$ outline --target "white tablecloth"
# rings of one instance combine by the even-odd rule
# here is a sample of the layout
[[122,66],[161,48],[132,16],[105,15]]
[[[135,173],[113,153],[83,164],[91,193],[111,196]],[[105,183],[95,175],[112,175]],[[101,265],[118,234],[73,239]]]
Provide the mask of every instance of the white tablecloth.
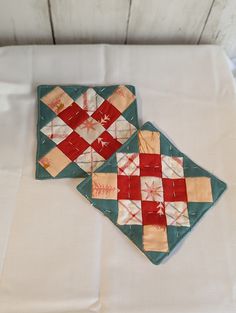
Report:
[[[91,46],[57,46],[9,47],[0,49],[0,187],[0,276],[0,313],[149,313],[236,312],[236,161],[236,102],[234,82],[226,57],[220,48],[213,46],[121,46],[95,45]],[[140,122],[153,121],[184,153],[227,183],[229,187],[222,197],[164,264],[155,266],[107,219],[87,202],[75,189],[79,179],[71,179],[38,181],[34,180],[36,141],[36,85],[41,84],[110,84],[115,83],[133,84],[137,86]]]

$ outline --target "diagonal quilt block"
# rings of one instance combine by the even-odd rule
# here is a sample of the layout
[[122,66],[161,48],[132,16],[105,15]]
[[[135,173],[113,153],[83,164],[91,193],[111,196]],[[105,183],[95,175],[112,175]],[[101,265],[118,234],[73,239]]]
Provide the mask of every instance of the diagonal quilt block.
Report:
[[174,146],[161,132],[148,122],[129,139],[117,152],[89,177],[84,180],[77,188],[93,205],[107,216],[154,264],[159,264],[174,248],[216,201],[226,188],[226,184],[196,164]]
[[38,142],[36,166],[36,178],[40,179],[70,177],[85,177],[101,165],[124,143],[125,143],[136,130],[138,126],[137,109],[135,91],[134,87],[129,85],[116,85],[107,87],[67,86],[38,86],[38,123],[37,132]]

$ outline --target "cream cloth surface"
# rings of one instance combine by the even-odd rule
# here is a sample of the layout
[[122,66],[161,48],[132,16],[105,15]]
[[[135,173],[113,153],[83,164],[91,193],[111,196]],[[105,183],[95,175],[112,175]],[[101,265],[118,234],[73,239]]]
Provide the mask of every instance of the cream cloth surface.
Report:
[[[215,46],[136,46],[79,45],[75,46],[40,46],[8,47],[0,49],[0,187],[0,313],[83,313],[87,312],[110,313],[149,313],[236,312],[236,169],[235,165],[236,145],[236,100],[234,80],[229,68],[227,58],[220,48]],[[137,88],[140,123],[151,121],[157,126],[189,157],[227,183],[228,189],[217,203],[169,258],[161,265],[155,266],[107,219],[89,204],[75,188],[80,179],[70,179],[39,181],[34,180],[36,143],[36,86],[40,84],[120,84],[134,84]]]

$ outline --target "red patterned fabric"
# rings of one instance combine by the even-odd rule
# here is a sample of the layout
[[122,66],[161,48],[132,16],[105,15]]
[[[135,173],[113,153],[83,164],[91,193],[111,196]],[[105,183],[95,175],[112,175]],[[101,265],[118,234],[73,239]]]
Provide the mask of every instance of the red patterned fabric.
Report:
[[141,176],[151,176],[162,177],[161,157],[161,155],[159,154],[146,154],[140,153],[139,157],[140,159],[140,172]]
[[86,112],[87,111],[82,110],[76,103],[72,103],[72,105],[67,108],[58,115],[63,121],[73,129],[76,129],[80,124],[86,120],[89,116]]
[[186,187],[186,183],[184,178],[180,179],[174,179],[162,178],[164,193],[164,200],[168,202],[178,201],[182,201],[186,202],[187,200],[187,194]]
[[138,176],[130,176],[118,175],[117,181],[118,187],[118,193],[117,198],[120,199],[124,199],[141,200],[140,179],[140,177]]
[[153,202],[149,201],[142,201],[142,217],[143,225],[151,225],[166,226],[167,224],[166,218],[164,205],[162,202],[158,202],[158,203],[154,201]]
[[89,144],[75,132],[72,132],[67,138],[58,145],[58,147],[67,157],[73,161],[74,160],[81,154],[82,154],[85,149],[88,148]]
[[118,110],[107,101],[104,101],[103,103],[92,115],[93,118],[101,123],[103,127],[107,129],[121,114]]
[[99,153],[103,158],[108,159],[121,145],[122,144],[115,139],[106,131],[104,131],[91,145],[95,151]]

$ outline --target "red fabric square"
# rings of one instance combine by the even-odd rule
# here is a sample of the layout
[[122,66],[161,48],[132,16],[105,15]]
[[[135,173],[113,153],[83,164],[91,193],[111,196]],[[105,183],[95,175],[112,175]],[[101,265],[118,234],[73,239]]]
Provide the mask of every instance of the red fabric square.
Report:
[[95,151],[100,154],[103,158],[108,159],[122,144],[115,139],[106,131],[105,131],[93,142],[91,146],[92,146]]
[[142,201],[142,217],[143,225],[153,225],[166,226],[167,223],[166,218],[164,204],[160,202],[150,201]]
[[139,154],[140,164],[140,175],[143,176],[151,176],[162,177],[161,159],[161,155],[159,154],[145,154],[141,153]]
[[70,106],[61,112],[58,116],[73,129],[77,128],[82,122],[86,120],[89,116],[86,111],[82,109],[74,102]]
[[68,137],[59,144],[57,146],[65,155],[73,161],[74,160],[80,155],[89,147],[89,144],[81,137],[76,133],[74,132],[72,132]]
[[103,125],[103,127],[107,129],[121,114],[121,112],[117,110],[114,106],[107,101],[105,100],[102,104],[92,115],[93,118],[98,121]]
[[117,176],[118,194],[118,199],[123,199],[140,200],[141,198],[140,176],[131,176],[119,175]]
[[174,179],[164,178],[162,179],[163,185],[164,197],[164,201],[169,202],[173,202],[178,201],[187,202],[187,198],[186,185],[185,179]]

